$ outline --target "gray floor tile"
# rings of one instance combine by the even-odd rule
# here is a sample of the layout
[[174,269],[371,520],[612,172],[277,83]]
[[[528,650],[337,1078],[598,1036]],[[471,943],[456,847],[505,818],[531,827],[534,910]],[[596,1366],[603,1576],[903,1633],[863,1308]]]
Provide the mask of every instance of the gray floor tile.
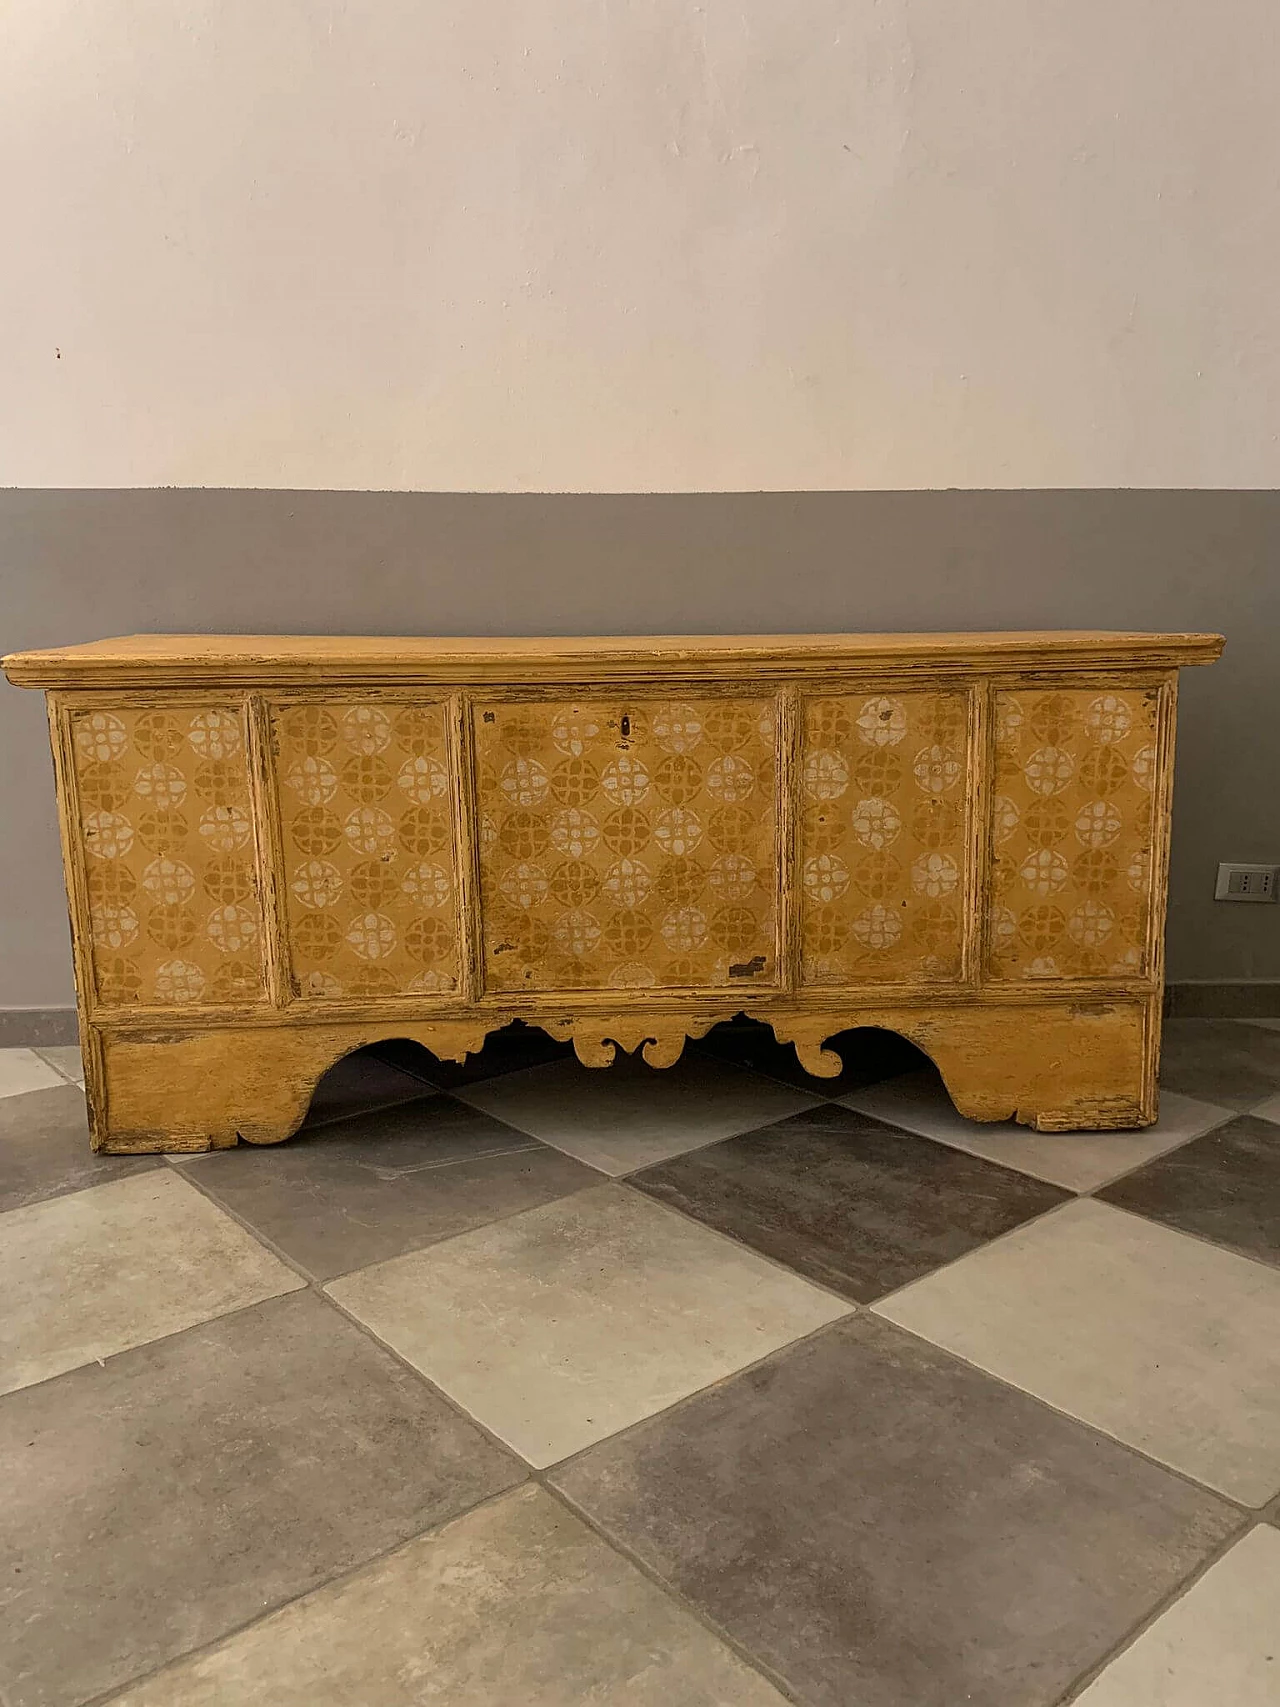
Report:
[[1280,1698],[1280,1534],[1263,1526],[1244,1537],[1076,1698],[1075,1707],[1207,1707],[1216,1702],[1228,1707],[1275,1707]]
[[1231,1020],[1174,1019],[1164,1021],[1160,1077],[1162,1087],[1243,1113],[1280,1090],[1280,1035],[1258,1025],[1243,1025]]
[[79,1045],[37,1047],[36,1053],[70,1081],[83,1087],[84,1083],[84,1069]]
[[1148,1129],[1124,1132],[1038,1133],[1012,1122],[985,1123],[967,1119],[956,1110],[936,1069],[930,1067],[840,1098],[847,1107],[1071,1190],[1085,1192],[1230,1119],[1232,1110],[1164,1091],[1160,1095],[1160,1119]]
[[297,1275],[171,1169],[164,1167],[9,1211],[0,1220],[0,1393],[11,1391],[304,1285]]
[[632,1184],[785,1263],[807,1277],[865,1303],[924,1274],[1063,1201],[1067,1195],[1052,1186],[885,1125],[832,1102],[809,1109],[771,1126],[680,1157],[633,1175]]
[[318,1081],[311,1100],[303,1130],[379,1108],[431,1095],[433,1088],[382,1058],[371,1049],[361,1049],[340,1059]]
[[480,1051],[469,1055],[460,1063],[439,1059],[424,1048],[406,1039],[395,1039],[374,1046],[375,1053],[407,1072],[439,1088],[450,1089],[571,1056],[572,1045],[554,1039],[538,1027],[515,1022],[491,1034]]
[[244,1311],[0,1401],[0,1684],[12,1707],[64,1707],[111,1688],[370,1558],[522,1478],[517,1464],[316,1296],[306,1293]]
[[65,1082],[62,1075],[32,1049],[24,1048],[0,1048],[0,1099],[35,1091],[53,1088]]
[[815,1103],[814,1096],[730,1063],[689,1055],[668,1069],[652,1069],[637,1057],[620,1056],[607,1070],[591,1069],[571,1058],[467,1087],[457,1093],[467,1102],[611,1175],[623,1175],[676,1154],[767,1124]]
[[182,1170],[317,1278],[327,1280],[600,1182],[600,1175],[575,1160],[443,1094],[303,1131],[282,1146],[242,1147],[183,1162]]
[[429,1700],[443,1707],[578,1707],[590,1703],[623,1707],[783,1707],[783,1698],[700,1624],[541,1489],[526,1487],[459,1519],[339,1584],[325,1588],[251,1627],[209,1654],[184,1662],[120,1698],[118,1707],[420,1707]]
[[1098,1193],[1103,1200],[1212,1240],[1248,1256],[1280,1264],[1280,1126],[1264,1119],[1242,1116],[1150,1164]]
[[83,1091],[64,1081],[57,1087],[0,1099],[0,1212],[164,1165],[162,1159],[154,1156],[108,1156],[91,1152]]
[[1225,1504],[1024,1396],[867,1316],[857,1316],[555,1470],[550,1478],[582,1509],[784,1679],[810,1707],[1045,1707],[1171,1590],[1239,1521]]
[[798,1061],[793,1045],[778,1044],[770,1027],[764,1024],[734,1022],[714,1028],[706,1037],[688,1046],[693,1056],[707,1055],[757,1071],[823,1097],[832,1097],[927,1065],[927,1056],[897,1034],[873,1028],[861,1028],[834,1035],[826,1046],[843,1056],[844,1070],[837,1078],[823,1079],[807,1073]]
[[339,1280],[328,1290],[350,1311],[532,1464],[547,1465],[756,1360],[846,1312],[840,1301],[625,1186],[610,1183]]
[[1090,1199],[1080,1199],[873,1306],[877,1312],[1243,1503],[1260,1507],[1280,1488],[1280,1275],[1277,1270]]

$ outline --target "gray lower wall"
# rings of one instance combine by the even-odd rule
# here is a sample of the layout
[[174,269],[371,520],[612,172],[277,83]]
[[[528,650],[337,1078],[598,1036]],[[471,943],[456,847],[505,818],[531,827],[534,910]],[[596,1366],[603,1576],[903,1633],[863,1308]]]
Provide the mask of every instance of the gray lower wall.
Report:
[[[1181,980],[1280,979],[1280,908],[1231,907],[1211,900],[1218,859],[1280,860],[1280,679],[1274,661],[1280,602],[1280,492],[1070,490],[648,495],[494,495],[210,490],[0,491],[0,642],[6,651],[147,630],[483,634],[1042,628],[1216,629],[1229,638],[1222,663],[1183,675],[1169,934],[1169,977]],[[6,820],[0,844],[0,1008],[55,1006],[73,999],[45,726],[39,695],[3,687],[0,744]]]

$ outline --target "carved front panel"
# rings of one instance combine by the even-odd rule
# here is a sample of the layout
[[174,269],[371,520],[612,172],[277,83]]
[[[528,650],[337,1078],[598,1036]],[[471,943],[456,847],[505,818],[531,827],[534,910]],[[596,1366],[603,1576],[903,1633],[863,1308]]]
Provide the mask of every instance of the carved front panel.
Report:
[[1146,973],[1153,862],[1152,790],[1156,780],[1159,689],[1099,687],[1066,691],[1021,690],[996,694],[996,770],[992,820],[993,869],[987,969],[994,978],[1129,977]]
[[482,825],[482,882],[486,979],[490,990],[762,985],[775,979],[776,859],[776,765],[772,699],[761,697],[513,703],[476,707],[475,724]]
[[260,1002],[265,997],[262,912],[257,884],[244,717],[240,706],[225,702],[154,709],[80,710],[71,717],[72,742],[88,900],[92,966],[97,996],[102,1003],[121,1007]]
[[455,989],[459,975],[455,898],[455,829],[444,710],[441,706],[335,699],[280,707],[273,712],[286,886],[285,905],[294,990],[303,996],[330,999],[440,993]]
[[960,976],[962,968],[967,832],[967,697],[960,693],[896,693],[814,698],[804,702],[801,753],[800,879],[801,971],[805,984],[834,986]]

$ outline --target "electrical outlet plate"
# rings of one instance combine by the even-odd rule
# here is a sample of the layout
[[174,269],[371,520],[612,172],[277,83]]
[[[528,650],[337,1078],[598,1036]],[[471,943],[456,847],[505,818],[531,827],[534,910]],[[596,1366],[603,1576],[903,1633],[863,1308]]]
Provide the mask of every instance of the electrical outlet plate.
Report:
[[1215,900],[1273,903],[1280,899],[1280,866],[1272,865],[1233,863],[1219,863],[1215,891]]

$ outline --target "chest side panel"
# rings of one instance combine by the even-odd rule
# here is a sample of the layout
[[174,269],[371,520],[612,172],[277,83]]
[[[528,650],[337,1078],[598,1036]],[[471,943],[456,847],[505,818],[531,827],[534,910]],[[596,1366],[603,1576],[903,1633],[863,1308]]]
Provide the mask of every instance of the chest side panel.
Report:
[[117,1008],[265,1001],[262,906],[257,883],[244,710],[233,702],[73,711],[71,724],[80,838],[84,852],[94,985],[99,1002]]
[[803,705],[799,821],[801,978],[809,986],[841,986],[932,978],[959,979],[962,969],[968,835],[968,697],[962,692],[906,692],[807,698]]
[[1146,975],[1153,875],[1153,794],[1157,784],[1159,688],[1101,685],[1088,689],[998,692],[995,696],[995,783],[992,810],[992,895],[988,921],[987,970],[992,979],[1104,978]]
[[475,734],[481,818],[481,880],[486,984],[489,990],[747,986],[767,985],[776,978],[777,764],[773,697],[658,699],[613,696],[581,702],[512,701],[475,707]]
[[456,989],[459,973],[455,888],[456,837],[445,712],[443,706],[336,698],[274,707],[272,715],[285,877],[285,913],[294,992],[307,998],[336,999],[448,992]]

